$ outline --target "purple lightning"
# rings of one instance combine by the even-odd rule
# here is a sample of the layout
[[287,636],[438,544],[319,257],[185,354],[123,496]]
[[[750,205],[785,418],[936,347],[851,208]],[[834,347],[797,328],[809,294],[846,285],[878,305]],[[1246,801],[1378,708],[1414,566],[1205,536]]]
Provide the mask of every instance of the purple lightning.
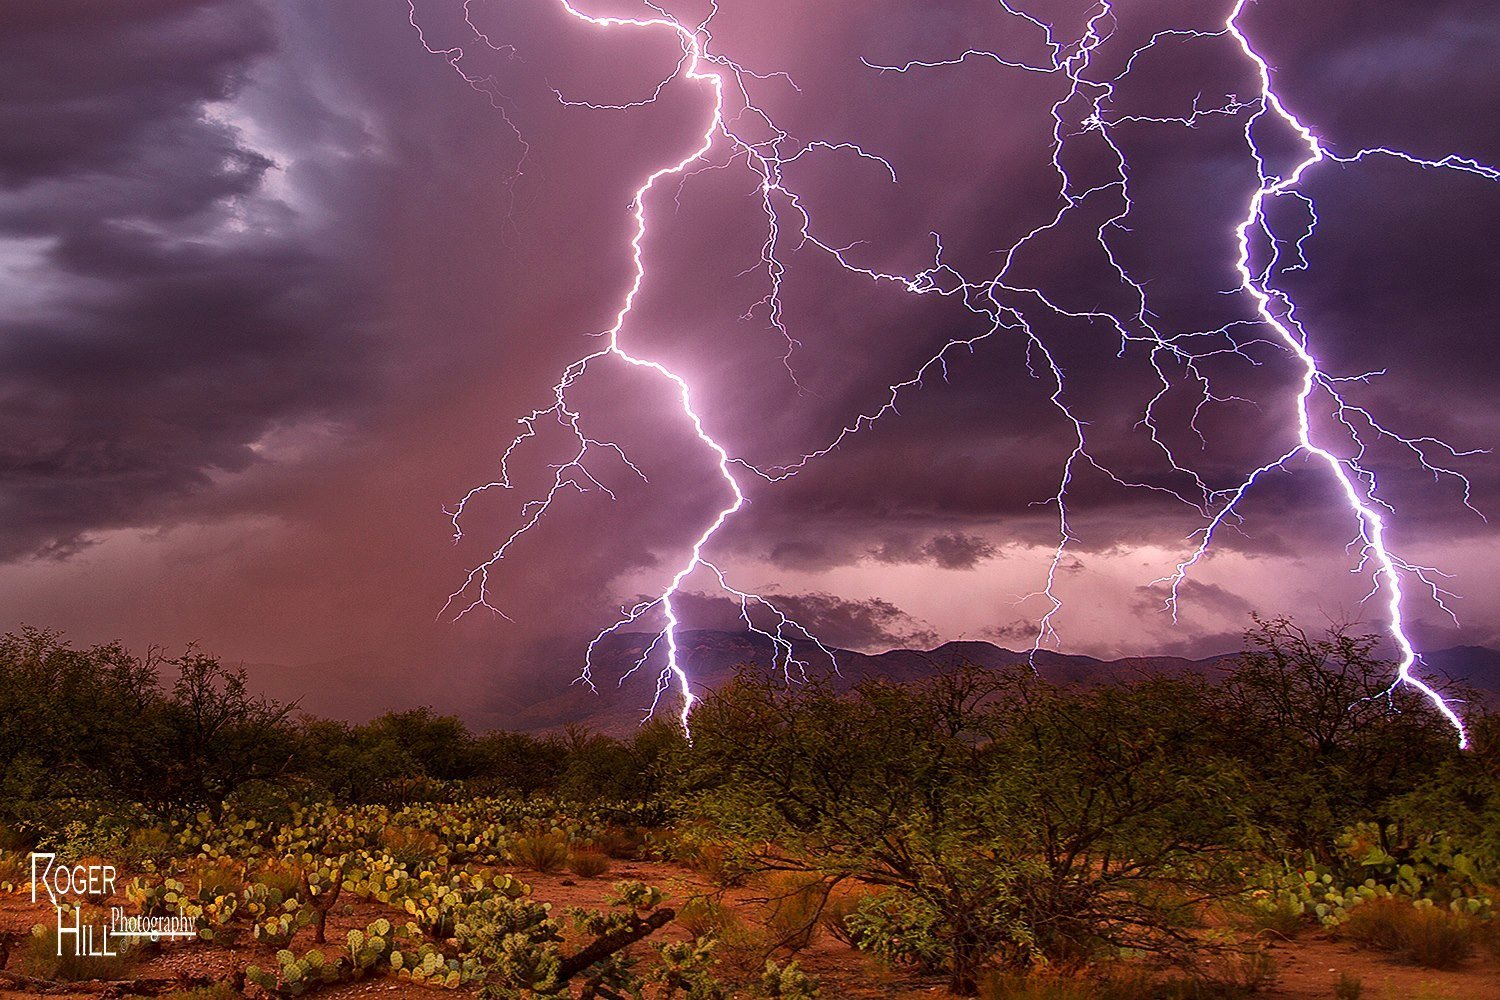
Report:
[[[652,611],[660,611],[666,623],[626,677],[640,667],[664,639],[667,663],[659,676],[652,711],[671,687],[681,696],[680,720],[686,729],[695,697],[678,657],[676,597],[687,579],[702,566],[712,572],[722,588],[738,599],[745,624],[771,640],[784,671],[796,663],[788,633],[800,633],[833,658],[817,639],[764,598],[730,586],[722,570],[704,557],[704,547],[746,500],[726,449],[708,432],[694,407],[689,383],[663,364],[628,352],[620,339],[647,274],[642,248],[648,230],[647,198],[663,178],[681,176],[705,159],[720,134],[762,167],[769,191],[772,174],[783,161],[766,157],[727,128],[724,112],[727,72],[744,100],[745,110],[769,122],[749,101],[744,78],[751,74],[735,63],[707,52],[708,20],[690,29],[656,7],[658,18],[591,17],[564,0],[558,2],[571,18],[601,29],[623,28],[667,30],[680,40],[684,54],[671,76],[659,83],[651,97],[621,104],[586,104],[590,108],[616,110],[653,102],[676,77],[707,84],[712,92],[711,110],[700,143],[685,156],[650,173],[636,190],[632,200],[634,230],[630,243],[633,277],[610,328],[602,332],[607,345],[569,365],[553,388],[554,404],[520,419],[523,429],[502,456],[500,478],[471,490],[449,511],[456,538],[462,538],[461,520],[468,504],[476,496],[495,487],[511,488],[509,463],[517,448],[535,436],[537,421],[552,417],[572,432],[579,448],[567,461],[554,467],[554,477],[547,494],[524,505],[522,523],[487,559],[469,573],[462,588],[451,595],[443,611],[457,607],[455,618],[482,606],[503,616],[488,600],[489,573],[520,537],[535,526],[559,494],[568,489],[587,491],[580,478],[614,497],[584,465],[591,451],[608,451],[644,480],[645,476],[617,444],[589,437],[581,426],[581,415],[569,405],[568,390],[596,363],[612,357],[634,367],[651,370],[675,388],[683,413],[700,442],[713,453],[729,499],[696,538],[687,557],[661,594],[625,610],[622,618],[599,633],[589,646],[580,680],[593,687],[592,658],[600,640]],[[778,621],[770,633],[754,625],[749,612],[753,604],[769,609]],[[766,257],[774,278],[769,308],[780,313],[775,258],[769,250]],[[790,158],[815,148],[850,149],[862,156],[868,155],[851,144],[811,144]],[[424,47],[435,54],[449,55],[456,69],[462,50],[434,50],[422,39]],[[777,319],[775,323],[787,337],[787,358],[796,344]],[[769,245],[775,245],[775,224],[773,211]],[[466,0],[465,21],[473,28]],[[414,4],[410,4],[412,24],[416,25]],[[569,101],[558,93],[563,104],[586,103]],[[475,80],[458,70],[472,86]]]
[[[1247,0],[1238,0],[1218,30],[1175,28],[1155,32],[1112,76],[1096,71],[1096,56],[1115,37],[1115,11],[1109,0],[1094,5],[1077,39],[1062,39],[1056,27],[1005,0],[1000,11],[1039,32],[1050,58],[1033,62],[973,48],[952,57],[865,66],[880,72],[935,71],[985,59],[1017,71],[1061,76],[1066,90],[1052,106],[1051,162],[1059,182],[1057,213],[1000,253],[1000,269],[986,278],[968,278],[944,260],[942,237],[934,233],[933,265],[911,276],[874,270],[857,262],[853,246],[836,246],[820,238],[804,199],[785,185],[783,167],[808,155],[848,155],[874,163],[896,184],[896,167],[852,141],[796,141],[751,100],[750,84],[786,74],[757,74],[712,49],[716,2],[701,23],[686,24],[649,0],[650,17],[590,16],[566,0],[552,0],[572,19],[598,30],[667,31],[680,43],[683,56],[647,97],[612,103],[577,102],[554,90],[563,105],[613,111],[651,104],[677,79],[705,86],[712,98],[700,142],[685,155],[648,173],[631,200],[633,276],[600,349],[570,364],[553,387],[551,404],[520,419],[521,431],[502,454],[498,479],[470,490],[449,511],[456,539],[469,501],[492,488],[511,489],[510,461],[547,420],[567,428],[577,446],[554,470],[546,491],[523,504],[520,524],[450,597],[444,609],[458,618],[480,607],[504,616],[489,600],[490,574],[518,540],[537,526],[559,494],[597,489],[615,498],[585,463],[598,454],[647,479],[617,443],[587,433],[568,393],[592,366],[613,360],[652,371],[675,390],[684,418],[715,460],[726,496],[662,591],[628,609],[590,643],[579,680],[593,687],[593,655],[603,638],[655,611],[666,621],[626,676],[635,673],[660,646],[666,651],[651,710],[669,690],[679,695],[684,728],[695,699],[678,655],[676,599],[689,577],[702,568],[739,604],[745,626],[772,640],[778,665],[788,673],[795,663],[791,635],[822,643],[762,596],[736,589],[704,550],[747,500],[737,469],[769,483],[781,482],[896,410],[899,398],[935,372],[946,376],[950,357],[1004,331],[1023,338],[1029,372],[1050,386],[1049,400],[1071,427],[1073,444],[1063,464],[1057,491],[1043,502],[1057,509],[1057,541],[1039,592],[1048,607],[1038,621],[1033,651],[1058,638],[1053,623],[1063,606],[1054,587],[1073,535],[1067,500],[1076,475],[1088,469],[1123,487],[1156,491],[1190,507],[1204,519],[1193,550],[1167,578],[1166,606],[1175,618],[1181,586],[1262,477],[1302,455],[1325,467],[1348,504],[1360,557],[1354,571],[1371,574],[1371,598],[1384,594],[1387,631],[1401,653],[1394,686],[1406,683],[1431,701],[1467,743],[1462,721],[1439,693],[1411,672],[1419,659],[1403,625],[1403,574],[1418,582],[1446,612],[1438,571],[1406,562],[1387,545],[1388,520],[1396,513],[1378,494],[1360,430],[1403,445],[1433,477],[1451,477],[1463,487],[1463,503],[1473,509],[1469,481],[1431,456],[1473,456],[1431,437],[1404,437],[1341,396],[1338,385],[1380,373],[1341,378],[1322,371],[1289,295],[1272,283],[1276,274],[1308,268],[1304,247],[1319,221],[1313,201],[1298,188],[1307,172],[1327,159],[1348,166],[1378,156],[1500,181],[1497,169],[1456,154],[1433,160],[1381,146],[1339,156],[1288,108],[1274,88],[1271,69],[1238,24]],[[917,294],[955,298],[982,321],[974,334],[951,339],[908,377],[888,386],[879,408],[856,415],[827,445],[783,465],[760,467],[733,455],[705,427],[687,381],[665,365],[629,351],[622,339],[649,271],[643,248],[650,222],[648,200],[666,178],[683,184],[700,171],[740,162],[754,173],[766,222],[760,260],[768,291],[745,315],[761,310],[787,346],[781,360],[795,383],[793,357],[800,343],[787,327],[782,296],[786,249],[816,248],[850,274]],[[1155,327],[1144,282],[1135,279],[1110,244],[1132,211],[1130,164],[1114,132],[1123,127],[1195,127],[1209,117],[1242,120],[1245,142],[1259,180],[1233,233],[1239,288],[1252,314],[1214,330],[1167,333]],[[1157,404],[1184,380],[1199,398],[1189,428],[1201,438],[1197,419],[1207,407],[1239,399],[1215,393],[1201,364],[1211,358],[1233,354],[1255,365],[1246,348],[1271,344],[1294,357],[1302,373],[1295,409],[1296,445],[1228,488],[1214,488],[1168,445],[1157,422]],[[1119,336],[1121,356],[1135,344],[1144,347],[1160,387],[1146,405],[1138,423],[1189,491],[1126,480],[1090,453],[1082,420],[1067,401],[1066,373],[1036,328],[1037,315],[1104,323]],[[1256,96],[1201,105],[1199,98],[1179,117],[1114,113],[1115,87],[1160,44],[1231,39],[1259,78]],[[1061,226],[1085,204],[1113,197],[1117,206],[1096,231],[1098,246],[1135,304],[1124,313],[1068,310],[1043,288],[1016,283],[1011,277],[1015,260],[1033,241]],[[1114,167],[1114,179],[1081,189],[1063,165],[1065,147],[1086,137],[1100,141]],[[1270,122],[1293,131],[1304,153],[1289,169],[1277,174],[1257,138],[1257,129]],[[427,50],[443,57],[515,127],[491,79],[472,76],[461,67],[462,48],[436,49],[427,43],[410,0],[412,23]],[[1326,405],[1354,444],[1354,455],[1340,456],[1312,432],[1314,399]],[[1266,214],[1267,202],[1284,197],[1301,204],[1307,221],[1293,238],[1279,237]],[[466,0],[463,20],[487,47],[514,56],[513,47],[497,45],[475,25]],[[751,141],[735,127],[746,115],[772,138]],[[770,632],[753,624],[751,607],[766,608],[776,621]],[[1261,267],[1252,264],[1257,236],[1271,247]],[[728,163],[711,163],[710,154],[721,143],[731,152]]]

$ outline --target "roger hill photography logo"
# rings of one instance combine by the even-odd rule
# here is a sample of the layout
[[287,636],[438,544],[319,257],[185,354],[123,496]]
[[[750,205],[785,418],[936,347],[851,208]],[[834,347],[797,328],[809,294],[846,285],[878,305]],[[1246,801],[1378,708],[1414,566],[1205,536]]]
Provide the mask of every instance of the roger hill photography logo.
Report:
[[105,923],[85,917],[85,904],[114,896],[119,875],[116,866],[107,863],[79,864],[59,864],[56,853],[33,852],[29,855],[30,863],[31,902],[45,897],[52,904],[56,915],[56,955],[112,957],[120,953],[121,941],[144,938],[154,940],[196,937],[196,928],[191,918],[180,916],[151,916],[127,915],[121,906],[110,906]]

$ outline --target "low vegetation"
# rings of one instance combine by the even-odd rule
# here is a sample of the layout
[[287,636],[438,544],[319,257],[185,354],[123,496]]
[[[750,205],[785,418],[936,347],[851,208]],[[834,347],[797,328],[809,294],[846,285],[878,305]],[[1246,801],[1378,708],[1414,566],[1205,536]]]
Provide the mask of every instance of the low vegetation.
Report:
[[[747,673],[697,708],[691,745],[671,725],[648,725],[627,741],[575,730],[548,737],[469,731],[459,720],[416,708],[356,726],[309,718],[249,694],[242,676],[199,654],[136,659],[115,644],[75,651],[53,633],[30,630],[0,640],[0,889],[24,889],[26,851],[53,850],[66,860],[107,859],[128,871],[117,899],[89,901],[188,920],[205,946],[244,945],[269,958],[242,970],[251,992],[288,997],[377,975],[498,997],[723,996],[816,997],[820,988],[795,958],[811,947],[852,947],[903,975],[941,976],[953,993],[997,998],[1232,997],[1256,992],[1276,975],[1263,941],[1319,931],[1431,969],[1461,967],[1500,942],[1493,900],[1500,869],[1500,725],[1469,702],[1474,749],[1464,752],[1424,701],[1389,687],[1372,639],[1345,633],[1311,638],[1284,621],[1256,622],[1239,665],[1225,677],[1137,677],[1089,687],[1055,687],[1026,670],[956,670],[922,684],[784,685]],[[695,872],[695,887],[675,900],[638,880],[617,881],[605,905],[555,912],[531,893],[534,878],[599,880],[636,859],[670,860]],[[44,981],[74,979],[81,970],[52,961],[44,927],[10,968]],[[141,955],[128,955],[101,978],[125,977]],[[1340,998],[1361,995],[1357,976],[1335,984]],[[159,667],[178,678],[162,689]]]

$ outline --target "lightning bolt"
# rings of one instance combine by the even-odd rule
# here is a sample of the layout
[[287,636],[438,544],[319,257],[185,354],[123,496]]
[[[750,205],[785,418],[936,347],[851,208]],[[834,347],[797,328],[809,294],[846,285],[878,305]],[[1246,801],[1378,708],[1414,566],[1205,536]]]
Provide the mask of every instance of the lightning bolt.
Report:
[[[1462,721],[1437,691],[1412,672],[1419,658],[1403,624],[1403,579],[1414,580],[1447,612],[1439,571],[1401,559],[1387,543],[1392,507],[1379,495],[1375,471],[1366,464],[1366,435],[1398,443],[1434,478],[1450,478],[1461,485],[1463,503],[1474,510],[1469,479],[1443,463],[1483,452],[1393,430],[1341,394],[1340,385],[1380,375],[1332,376],[1320,366],[1290,295],[1275,284],[1277,275],[1308,268],[1305,246],[1318,224],[1315,204],[1300,188],[1307,173],[1328,160],[1350,167],[1377,157],[1499,181],[1500,170],[1456,153],[1433,160],[1383,146],[1339,155],[1288,108],[1274,87],[1273,72],[1239,24],[1248,0],[1238,0],[1218,27],[1160,29],[1126,55],[1118,73],[1099,70],[1099,54],[1116,40],[1115,3],[1094,3],[1076,38],[1009,0],[998,0],[999,11],[1038,36],[1047,58],[1031,59],[972,48],[952,56],[885,63],[864,59],[869,71],[900,74],[953,70],[971,62],[992,62],[1013,71],[1060,77],[1063,93],[1052,106],[1051,163],[1058,180],[1058,211],[1001,252],[995,273],[969,277],[945,260],[942,236],[934,232],[932,265],[914,274],[887,273],[860,263],[856,245],[840,246],[821,238],[804,198],[786,183],[784,167],[807,156],[848,156],[873,165],[897,184],[897,170],[887,159],[849,140],[797,141],[751,99],[751,86],[776,77],[795,88],[787,74],[754,72],[715,50],[711,26],[718,4],[698,23],[687,23],[647,0],[648,16],[589,15],[567,0],[553,2],[575,22],[603,32],[666,32],[681,45],[682,57],[648,95],[610,103],[578,102],[555,90],[559,103],[599,110],[622,110],[651,104],[678,80],[704,88],[709,97],[705,124],[693,149],[649,173],[634,191],[629,251],[634,272],[600,348],[567,366],[552,391],[550,404],[520,419],[521,430],[501,457],[499,477],[470,491],[448,510],[457,540],[468,504],[489,489],[511,489],[510,460],[550,421],[566,429],[574,444],[545,490],[522,506],[520,524],[448,599],[443,611],[459,618],[480,607],[504,615],[490,600],[490,574],[565,492],[609,491],[589,468],[596,456],[617,462],[644,481],[647,477],[617,443],[588,433],[569,392],[596,364],[619,363],[652,372],[677,396],[683,418],[716,464],[726,499],[706,522],[662,591],[627,608],[589,644],[579,681],[593,687],[593,657],[605,637],[654,613],[665,622],[626,677],[661,647],[666,652],[651,711],[670,690],[678,696],[684,729],[696,698],[679,658],[677,599],[690,576],[703,569],[739,605],[745,625],[771,640],[778,665],[791,676],[794,637],[822,643],[763,596],[739,590],[705,553],[720,530],[747,503],[743,475],[771,484],[782,482],[898,410],[899,399],[934,375],[947,376],[950,359],[1002,333],[1021,337],[1030,374],[1049,386],[1048,399],[1072,431],[1056,492],[1039,502],[1056,510],[1057,542],[1036,595],[1045,601],[1032,652],[1057,641],[1057,578],[1074,536],[1068,501],[1076,477],[1088,471],[1123,488],[1153,491],[1190,508],[1204,520],[1195,544],[1167,578],[1165,605],[1175,620],[1182,586],[1261,479],[1300,456],[1323,467],[1347,503],[1360,556],[1352,572],[1370,574],[1370,598],[1384,597],[1385,627],[1401,655],[1392,689],[1404,683],[1425,696],[1468,744]],[[650,200],[669,179],[681,186],[699,172],[743,164],[757,181],[765,225],[759,263],[768,292],[744,314],[763,312],[786,346],[781,360],[793,382],[798,341],[787,326],[782,291],[791,251],[814,249],[852,275],[916,295],[955,299],[979,320],[974,333],[950,339],[909,375],[887,386],[878,407],[856,414],[827,444],[781,465],[759,466],[732,454],[706,427],[687,381],[672,368],[628,349],[624,337],[649,270],[643,249],[650,223]],[[1159,328],[1145,289],[1116,251],[1112,237],[1129,229],[1132,175],[1119,130],[1155,127],[1195,128],[1216,119],[1239,121],[1258,181],[1231,236],[1239,285],[1231,291],[1248,305],[1248,314],[1216,329],[1169,332]],[[1294,358],[1302,374],[1294,409],[1296,444],[1227,487],[1214,486],[1173,450],[1158,421],[1159,404],[1173,389],[1187,385],[1198,398],[1188,427],[1203,441],[1197,420],[1211,406],[1248,400],[1214,391],[1203,363],[1229,355],[1257,365],[1251,347],[1272,347]],[[1070,399],[1066,372],[1037,325],[1045,318],[1103,324],[1119,338],[1119,355],[1144,349],[1159,386],[1138,419],[1181,487],[1139,482],[1114,471],[1088,448],[1086,422]],[[1159,47],[1232,41],[1259,81],[1254,97],[1205,102],[1200,95],[1180,116],[1117,113],[1116,87]],[[1095,232],[1098,247],[1133,305],[1117,311],[1069,309],[1055,292],[1017,280],[1015,264],[1031,245],[1099,202],[1113,205]],[[1065,149],[1086,142],[1106,153],[1114,176],[1085,188],[1065,168]],[[1288,170],[1275,171],[1257,133],[1271,124],[1292,131],[1302,152]],[[504,113],[506,105],[491,82],[462,69],[463,49],[428,45],[410,0],[411,23],[428,51],[441,56]],[[1313,432],[1314,412],[1323,405],[1354,442],[1353,455],[1341,455]],[[1278,233],[1265,209],[1283,197],[1301,206],[1305,220],[1291,236]],[[475,26],[466,0],[463,21],[488,48],[514,55]],[[776,622],[768,631],[754,623],[751,608],[767,609]],[[770,138],[752,139],[740,123],[747,119]],[[1255,262],[1257,239],[1270,246],[1264,262]],[[729,152],[720,163],[710,155],[720,146]]]
[[[832,654],[809,632],[762,596],[732,588],[722,570],[704,557],[704,548],[747,500],[728,450],[708,431],[694,406],[690,384],[665,364],[627,351],[621,338],[647,275],[643,246],[648,230],[647,199],[665,178],[683,177],[696,166],[701,166],[720,135],[755,164],[764,177],[768,197],[781,164],[815,149],[846,150],[868,157],[854,144],[810,144],[784,160],[740,139],[725,121],[726,88],[733,86],[742,97],[744,110],[769,124],[770,119],[750,102],[745,77],[764,78],[709,50],[708,19],[690,28],[652,4],[659,16],[637,18],[590,15],[561,0],[559,7],[575,20],[599,29],[654,30],[670,32],[681,43],[683,58],[647,99],[614,104],[571,101],[555,90],[559,102],[599,110],[621,110],[654,102],[668,85],[678,78],[705,85],[711,93],[710,112],[699,143],[683,157],[651,172],[634,192],[630,207],[635,226],[629,245],[634,275],[609,328],[602,332],[606,346],[569,365],[553,388],[553,404],[520,419],[523,429],[502,456],[500,478],[469,491],[448,511],[456,540],[462,537],[461,521],[468,504],[478,495],[496,487],[511,488],[509,464],[517,449],[537,435],[537,422],[552,418],[572,432],[578,448],[568,460],[556,466],[549,491],[524,505],[522,522],[483,563],[475,567],[443,607],[457,618],[482,607],[504,616],[489,600],[489,574],[516,541],[538,524],[558,495],[568,490],[588,491],[580,479],[612,496],[584,465],[592,452],[608,451],[642,478],[647,478],[616,443],[592,438],[581,427],[581,414],[570,406],[568,390],[597,363],[612,360],[653,372],[676,392],[683,415],[700,442],[715,458],[727,499],[693,542],[688,555],[661,593],[628,609],[590,643],[579,680],[593,688],[592,662],[599,643],[607,636],[655,611],[666,623],[626,677],[640,667],[664,640],[666,661],[658,680],[649,716],[670,689],[680,697],[679,718],[685,730],[696,698],[680,661],[677,633],[680,623],[675,602],[688,578],[701,567],[710,570],[722,588],[738,600],[745,625],[771,640],[776,658],[786,672],[796,663],[790,634],[802,634],[833,660]],[[776,326],[787,339],[787,365],[796,343],[780,322],[779,265],[771,249],[765,254],[773,288],[766,301]],[[777,620],[772,632],[761,629],[751,620],[751,605],[769,609]],[[431,53],[449,56],[456,69],[462,50],[434,50],[423,37],[423,44]],[[768,207],[772,221],[767,245],[774,248],[776,237],[775,209]],[[773,149],[790,137],[778,130]],[[467,0],[464,6],[466,23],[473,27]],[[413,3],[410,21],[417,23]],[[458,70],[472,86],[473,78]]]

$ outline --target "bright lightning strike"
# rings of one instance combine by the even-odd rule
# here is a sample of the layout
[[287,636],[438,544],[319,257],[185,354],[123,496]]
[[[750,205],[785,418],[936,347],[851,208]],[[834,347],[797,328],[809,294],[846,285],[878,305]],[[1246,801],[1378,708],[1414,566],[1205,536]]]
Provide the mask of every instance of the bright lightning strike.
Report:
[[[682,58],[649,95],[609,103],[577,102],[554,90],[562,105],[617,111],[651,104],[678,80],[704,89],[708,106],[696,146],[646,175],[631,199],[633,275],[599,349],[570,364],[553,387],[550,404],[520,419],[521,430],[503,454],[497,479],[468,491],[449,511],[456,539],[469,502],[492,488],[512,489],[510,462],[547,421],[564,427],[574,443],[543,491],[522,506],[520,523],[450,597],[443,611],[460,617],[480,607],[504,616],[490,601],[490,575],[518,541],[537,526],[560,494],[597,489],[614,498],[592,469],[597,456],[647,479],[618,444],[584,430],[584,414],[571,403],[570,391],[596,364],[619,363],[654,373],[677,397],[683,418],[715,461],[724,495],[662,591],[628,609],[589,644],[580,680],[593,687],[593,655],[605,637],[654,613],[666,622],[626,676],[641,668],[659,647],[666,655],[651,710],[668,691],[679,695],[684,728],[696,699],[679,658],[677,600],[690,576],[704,569],[739,606],[745,626],[770,639],[782,670],[794,667],[793,636],[818,641],[764,597],[736,589],[706,550],[747,500],[740,473],[772,484],[786,480],[897,409],[898,399],[936,373],[946,376],[950,358],[1004,332],[1021,338],[1031,374],[1050,387],[1049,400],[1072,429],[1056,492],[1043,502],[1057,511],[1057,542],[1037,595],[1046,601],[1032,649],[1056,642],[1057,576],[1074,536],[1068,502],[1076,475],[1091,470],[1122,487],[1155,491],[1187,506],[1204,518],[1195,546],[1168,577],[1166,605],[1175,618],[1181,587],[1262,477],[1302,455],[1325,468],[1347,503],[1359,556],[1354,572],[1369,573],[1372,597],[1383,597],[1387,630],[1400,652],[1397,679],[1427,697],[1467,744],[1463,723],[1439,693],[1412,672],[1418,657],[1403,622],[1403,582],[1415,581],[1446,611],[1437,571],[1407,562],[1390,549],[1387,535],[1395,511],[1380,496],[1361,433],[1397,443],[1412,453],[1425,471],[1461,484],[1464,505],[1472,507],[1469,480],[1441,460],[1475,455],[1430,437],[1401,435],[1341,395],[1339,385],[1371,376],[1333,376],[1322,369],[1290,296],[1275,284],[1276,275],[1309,267],[1303,250],[1318,222],[1314,201],[1299,188],[1306,174],[1326,160],[1352,166],[1377,156],[1496,182],[1500,171],[1458,153],[1432,160],[1382,146],[1340,156],[1287,107],[1275,89],[1272,70],[1239,24],[1248,0],[1237,0],[1218,30],[1168,27],[1124,54],[1123,68],[1112,76],[1098,69],[1100,53],[1116,41],[1115,3],[1103,0],[1091,8],[1077,38],[1009,0],[998,0],[1001,13],[1039,34],[1048,58],[1034,61],[972,48],[955,55],[885,64],[864,60],[871,72],[954,72],[974,60],[1062,79],[1062,94],[1052,106],[1051,163],[1058,180],[1056,214],[999,252],[1000,267],[990,276],[966,276],[944,259],[942,236],[934,233],[933,265],[915,274],[891,274],[860,264],[856,249],[821,239],[806,201],[785,182],[784,167],[807,156],[847,156],[870,162],[897,184],[895,165],[849,139],[797,142],[751,99],[751,86],[781,74],[756,74],[716,50],[710,29],[718,4],[698,24],[687,23],[648,0],[649,16],[589,15],[570,0],[536,0],[554,3],[572,20],[598,32],[664,32],[681,44]],[[784,465],[761,467],[733,455],[705,425],[687,380],[667,366],[628,347],[629,325],[650,268],[643,248],[662,181],[684,183],[701,170],[725,168],[710,155],[719,146],[750,171],[758,186],[765,226],[760,258],[767,294],[746,313],[762,310],[786,346],[782,361],[795,383],[793,357],[800,343],[788,327],[782,294],[790,250],[816,249],[850,274],[911,293],[955,299],[980,321],[972,334],[951,339],[908,377],[888,386],[880,407],[855,415],[827,445]],[[1193,128],[1214,119],[1242,122],[1245,145],[1259,181],[1229,239],[1249,315],[1212,331],[1166,332],[1157,327],[1146,289],[1117,254],[1111,237],[1125,231],[1133,207],[1131,166],[1116,132],[1141,127]],[[1296,445],[1227,488],[1213,486],[1170,448],[1158,422],[1158,406],[1173,388],[1187,385],[1198,399],[1189,427],[1202,440],[1197,418],[1210,406],[1242,399],[1213,391],[1204,364],[1228,354],[1255,364],[1247,348],[1268,344],[1290,354],[1302,372],[1294,412]],[[1113,471],[1089,450],[1085,423],[1068,401],[1067,374],[1037,326],[1047,317],[1102,323],[1119,337],[1120,353],[1144,349],[1159,386],[1137,422],[1187,490],[1134,482]],[[1204,104],[1200,98],[1177,116],[1124,114],[1115,110],[1116,87],[1159,45],[1200,43],[1232,40],[1259,82],[1255,96]],[[1094,234],[1109,266],[1134,304],[1124,311],[1077,311],[1063,307],[1055,291],[1016,280],[1014,263],[1032,243],[1100,201],[1114,206]],[[1064,167],[1065,149],[1087,143],[1111,162],[1113,177],[1084,188]],[[515,125],[492,81],[466,72],[462,48],[437,49],[428,44],[410,0],[412,23],[427,50],[443,57]],[[1257,133],[1269,125],[1291,131],[1302,151],[1289,167],[1276,170]],[[1325,406],[1355,444],[1355,454],[1343,457],[1313,431],[1315,408]],[[1275,231],[1266,207],[1282,197],[1302,206],[1306,222],[1290,237]],[[463,21],[487,47],[514,56],[475,25],[466,0]],[[776,622],[769,632],[753,623],[751,608],[767,609]],[[746,118],[771,138],[751,139],[738,124]],[[1270,246],[1266,261],[1255,261],[1257,240]]]

